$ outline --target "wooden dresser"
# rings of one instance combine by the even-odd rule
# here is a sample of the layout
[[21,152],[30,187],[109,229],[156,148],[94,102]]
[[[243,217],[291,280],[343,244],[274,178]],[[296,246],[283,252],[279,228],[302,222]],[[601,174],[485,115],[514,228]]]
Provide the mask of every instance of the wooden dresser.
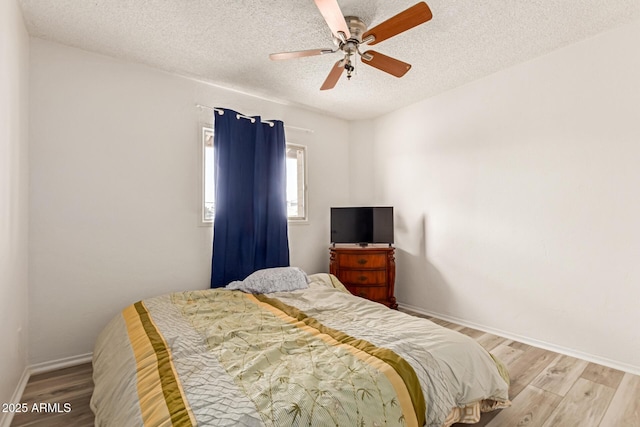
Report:
[[382,303],[391,308],[396,309],[397,305],[394,295],[395,269],[395,248],[387,246],[371,245],[363,247],[356,245],[339,245],[330,247],[330,273],[336,276],[352,294],[374,301]]

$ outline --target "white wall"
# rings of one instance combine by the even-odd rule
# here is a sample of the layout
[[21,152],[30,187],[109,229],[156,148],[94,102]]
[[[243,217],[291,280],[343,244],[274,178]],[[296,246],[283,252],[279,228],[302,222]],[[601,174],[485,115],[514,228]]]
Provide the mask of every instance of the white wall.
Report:
[[39,363],[91,352],[94,340],[105,323],[125,306],[140,299],[176,290],[207,288],[210,274],[212,229],[198,225],[200,178],[198,122],[210,121],[210,114],[198,111],[195,104],[233,108],[243,113],[284,120],[286,125],[312,129],[314,133],[287,131],[288,141],[308,146],[309,224],[290,227],[291,261],[310,273],[328,270],[329,206],[348,199],[348,122],[222,89],[148,68],[33,38],[31,48],[31,117],[30,314],[30,363]]
[[[0,2],[0,332],[3,342],[0,348],[0,402],[10,402],[17,389],[27,362],[27,329],[28,267],[27,261],[28,227],[28,79],[29,71],[29,38],[24,26],[19,8],[14,0]],[[3,424],[4,414],[0,413],[0,425]]]
[[351,159],[349,167],[350,197],[349,204],[356,206],[370,206],[377,205],[375,189],[375,183],[372,178],[375,174],[374,154],[375,130],[374,122],[370,120],[363,120],[350,122],[349,131],[349,158]]
[[[400,302],[567,351],[640,374],[640,237],[640,48],[640,22],[635,22],[387,115],[375,121],[375,173],[371,173],[377,200],[396,206],[398,277],[396,295]],[[354,185],[368,181],[360,178]]]

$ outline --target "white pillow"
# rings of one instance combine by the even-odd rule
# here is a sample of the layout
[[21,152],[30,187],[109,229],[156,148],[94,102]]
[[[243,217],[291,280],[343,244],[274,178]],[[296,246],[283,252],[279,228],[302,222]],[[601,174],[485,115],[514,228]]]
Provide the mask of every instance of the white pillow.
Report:
[[308,288],[308,281],[306,273],[298,267],[277,267],[255,271],[242,281],[235,281],[228,284],[225,288],[233,290],[240,290],[244,292],[257,294],[277,292],[285,292]]

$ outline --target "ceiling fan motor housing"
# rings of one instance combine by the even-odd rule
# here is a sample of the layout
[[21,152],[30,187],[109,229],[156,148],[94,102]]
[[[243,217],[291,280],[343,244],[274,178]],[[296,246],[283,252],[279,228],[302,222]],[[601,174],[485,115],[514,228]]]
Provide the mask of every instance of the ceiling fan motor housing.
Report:
[[349,55],[355,54],[359,45],[362,43],[362,36],[367,30],[367,26],[360,18],[353,16],[346,16],[345,19],[350,32],[350,36],[347,40],[343,41],[334,36],[334,43],[338,46],[340,50]]
[[354,16],[346,16],[345,19],[351,35],[350,39],[355,39],[358,43],[362,43],[362,35],[366,32],[367,28],[366,24],[359,18]]

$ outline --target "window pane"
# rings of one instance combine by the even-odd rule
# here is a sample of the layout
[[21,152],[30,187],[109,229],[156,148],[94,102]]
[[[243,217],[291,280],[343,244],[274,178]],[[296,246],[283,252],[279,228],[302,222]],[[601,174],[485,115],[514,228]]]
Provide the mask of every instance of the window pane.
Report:
[[203,127],[202,132],[203,158],[203,209],[202,218],[203,222],[209,222],[213,221],[215,211],[214,202],[215,204],[214,160],[213,137],[213,129],[205,127]]
[[287,156],[286,160],[287,178],[287,213],[290,220],[306,220],[306,167],[305,163],[306,151],[305,147],[291,144],[287,144]]

